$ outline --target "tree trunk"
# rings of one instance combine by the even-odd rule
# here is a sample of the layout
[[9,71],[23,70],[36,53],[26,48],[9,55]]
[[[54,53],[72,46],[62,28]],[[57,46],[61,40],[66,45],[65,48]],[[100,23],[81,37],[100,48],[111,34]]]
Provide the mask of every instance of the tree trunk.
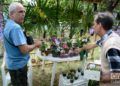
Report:
[[71,18],[71,24],[69,37],[71,40],[74,34],[73,30],[74,32],[73,24],[74,26],[74,17],[75,5],[76,1],[74,0],[73,5],[73,7],[72,12],[73,10]]
[[112,13],[114,9],[118,4],[120,0],[115,0],[117,1],[113,0],[109,0],[109,4],[107,10]]

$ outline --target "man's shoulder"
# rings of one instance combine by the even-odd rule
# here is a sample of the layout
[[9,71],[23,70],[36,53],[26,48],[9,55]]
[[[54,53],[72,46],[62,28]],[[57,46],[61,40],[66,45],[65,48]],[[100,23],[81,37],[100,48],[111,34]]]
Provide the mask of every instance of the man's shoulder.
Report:
[[107,40],[106,39],[107,44],[111,44],[120,43],[120,36],[117,34],[113,32],[113,34],[111,34]]
[[12,20],[7,20],[7,24],[6,22],[7,26],[7,28],[15,29],[20,28],[22,27],[14,21]]
[[19,24],[15,23],[13,25],[13,29],[21,29],[21,26]]

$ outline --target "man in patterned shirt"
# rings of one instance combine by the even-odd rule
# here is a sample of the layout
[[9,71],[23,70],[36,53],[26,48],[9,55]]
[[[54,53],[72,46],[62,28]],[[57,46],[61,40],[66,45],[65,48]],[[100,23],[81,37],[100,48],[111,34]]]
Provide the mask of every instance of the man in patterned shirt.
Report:
[[79,51],[84,50],[86,50],[94,48],[98,46],[102,47],[101,48],[101,82],[103,82],[105,83],[100,86],[119,86],[117,85],[111,85],[113,84],[109,82],[113,79],[120,79],[120,78],[115,76],[116,74],[120,76],[119,74],[120,72],[120,36],[113,31],[112,32],[113,18],[112,14],[111,14],[107,12],[102,12],[104,13],[99,13],[95,15],[94,19],[94,23],[93,27],[96,34],[102,38],[95,43],[97,44],[88,45],[84,46],[84,47],[79,49]]

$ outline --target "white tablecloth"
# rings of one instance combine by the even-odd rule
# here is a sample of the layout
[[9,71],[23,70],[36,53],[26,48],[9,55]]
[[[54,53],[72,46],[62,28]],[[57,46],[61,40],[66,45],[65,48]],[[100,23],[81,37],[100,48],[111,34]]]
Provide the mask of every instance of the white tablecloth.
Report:
[[[57,65],[57,62],[65,62],[65,61],[75,61],[75,60],[80,60],[80,56],[74,56],[74,57],[66,57],[66,58],[61,58],[61,57],[53,57],[52,54],[49,55],[47,56],[42,56],[41,53],[39,50],[36,51],[36,55],[39,57],[43,60],[43,63],[44,63],[45,60],[52,61],[53,62],[53,67],[52,68],[51,86],[53,86],[53,83],[54,83],[55,73],[56,73],[56,65]],[[43,67],[45,67],[43,66]],[[44,65],[44,64],[43,64]]]
[[69,61],[80,60],[80,56],[68,57],[53,57],[52,54],[50,54],[47,56],[42,56],[40,51],[37,51],[37,56],[44,60],[53,61],[54,62],[58,62]]

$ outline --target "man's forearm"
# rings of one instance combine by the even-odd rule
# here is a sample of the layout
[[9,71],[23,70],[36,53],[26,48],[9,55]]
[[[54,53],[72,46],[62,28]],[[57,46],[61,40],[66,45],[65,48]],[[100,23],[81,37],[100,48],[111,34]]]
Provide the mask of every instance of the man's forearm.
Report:
[[27,45],[28,47],[28,51],[26,52],[29,52],[36,48],[36,45],[34,44],[32,45]]
[[97,45],[95,44],[90,44],[85,46],[81,49],[84,50],[89,50],[97,47]]
[[111,73],[110,72],[106,73],[103,73],[102,71],[101,77],[101,81],[104,82],[110,82],[111,80]]
[[36,46],[35,44],[31,45],[28,45],[27,44],[19,46],[20,51],[24,54],[28,53],[37,47]]

